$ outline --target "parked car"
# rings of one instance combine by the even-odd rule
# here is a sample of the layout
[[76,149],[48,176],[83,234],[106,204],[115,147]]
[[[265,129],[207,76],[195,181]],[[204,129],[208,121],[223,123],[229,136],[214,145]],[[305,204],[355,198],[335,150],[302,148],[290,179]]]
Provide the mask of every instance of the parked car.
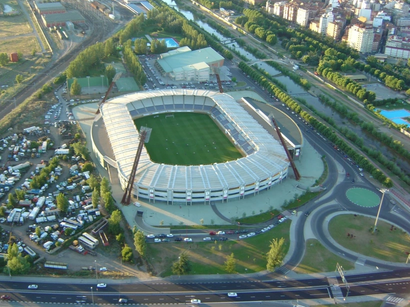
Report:
[[193,241],[192,238],[184,238],[184,241],[187,242],[192,242]]
[[201,304],[201,300],[199,299],[191,299],[191,304]]
[[203,241],[211,241],[211,237],[205,237],[204,236]]
[[11,300],[11,297],[7,295],[2,295],[1,298],[3,300]]

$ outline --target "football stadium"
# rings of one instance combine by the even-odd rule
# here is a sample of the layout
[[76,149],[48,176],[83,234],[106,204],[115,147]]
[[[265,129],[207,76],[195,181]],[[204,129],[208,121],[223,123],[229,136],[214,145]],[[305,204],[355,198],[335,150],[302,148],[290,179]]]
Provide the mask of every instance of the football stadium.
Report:
[[[137,197],[146,199],[153,202],[158,201],[169,203],[205,203],[213,201],[227,201],[234,198],[240,198],[257,193],[279,183],[287,177],[289,162],[282,146],[265,128],[228,94],[205,90],[172,89],[133,93],[117,97],[100,106],[101,116],[112,153],[113,159],[107,157],[99,151],[97,136],[93,136],[93,152],[99,157],[100,163],[104,165],[104,160],[117,169],[121,187],[125,189],[132,170],[139,142],[139,132],[143,126],[152,129],[149,140],[145,142],[139,161],[133,186],[133,194]],[[264,120],[269,124],[269,119],[265,116]]]

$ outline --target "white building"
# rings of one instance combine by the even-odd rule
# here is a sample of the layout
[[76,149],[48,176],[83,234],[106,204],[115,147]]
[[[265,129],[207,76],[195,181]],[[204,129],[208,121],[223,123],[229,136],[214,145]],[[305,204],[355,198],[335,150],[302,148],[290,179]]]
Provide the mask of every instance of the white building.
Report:
[[325,35],[327,31],[327,27],[329,22],[333,22],[334,20],[334,16],[332,12],[327,12],[322,15],[319,20],[319,33]]
[[377,14],[377,15],[373,20],[373,27],[377,28],[378,27],[382,26],[383,22],[386,21],[391,21],[391,16],[382,11]]
[[410,39],[408,38],[397,36],[390,36],[386,42],[385,50],[384,54],[388,56],[398,58],[409,59],[410,57]]
[[298,8],[296,19],[296,23],[303,27],[305,27],[308,25],[309,19],[309,13],[310,13],[309,9],[303,8]]
[[353,25],[349,30],[348,35],[347,44],[352,48],[360,52],[361,53],[370,53],[372,50],[374,35],[373,28],[371,27],[366,27],[362,25]]

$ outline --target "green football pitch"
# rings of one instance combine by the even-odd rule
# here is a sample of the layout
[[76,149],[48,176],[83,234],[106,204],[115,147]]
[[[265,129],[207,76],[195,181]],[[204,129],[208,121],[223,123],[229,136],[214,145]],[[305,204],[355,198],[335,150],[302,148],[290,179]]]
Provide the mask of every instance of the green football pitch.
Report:
[[208,115],[196,113],[171,113],[175,116],[165,114],[153,115],[134,120],[139,131],[141,126],[152,128],[152,131],[149,142],[145,144],[147,150],[153,162],[175,165],[195,165],[219,163],[237,159],[243,156]]

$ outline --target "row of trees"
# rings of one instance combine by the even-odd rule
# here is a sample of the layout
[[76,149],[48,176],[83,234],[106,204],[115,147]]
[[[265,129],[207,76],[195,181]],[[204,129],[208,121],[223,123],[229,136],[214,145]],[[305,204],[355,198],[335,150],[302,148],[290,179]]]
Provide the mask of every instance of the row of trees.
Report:
[[398,80],[402,80],[406,87],[410,87],[410,64],[408,61],[406,66],[399,63],[395,65],[386,62],[382,62],[378,60],[373,56],[366,57],[366,63],[364,71],[365,71],[381,79],[387,76],[392,76]]
[[344,141],[335,133],[333,129],[314,118],[306,112],[302,110],[301,106],[287,94],[285,93],[273,83],[266,79],[266,77],[249,66],[246,63],[242,62],[238,65],[243,71],[271,93],[277,97],[290,108],[301,116],[306,121],[320,132],[324,136],[336,145],[354,160],[357,164],[368,172],[373,175],[373,177],[387,187],[392,187],[392,180],[386,176],[363,156],[357,153],[349,144]]
[[142,85],[146,83],[147,78],[145,74],[142,66],[138,59],[135,55],[132,49],[132,44],[131,40],[128,40],[124,45],[123,52],[123,56],[125,63],[126,63],[129,70],[134,76],[135,79],[138,84]]

